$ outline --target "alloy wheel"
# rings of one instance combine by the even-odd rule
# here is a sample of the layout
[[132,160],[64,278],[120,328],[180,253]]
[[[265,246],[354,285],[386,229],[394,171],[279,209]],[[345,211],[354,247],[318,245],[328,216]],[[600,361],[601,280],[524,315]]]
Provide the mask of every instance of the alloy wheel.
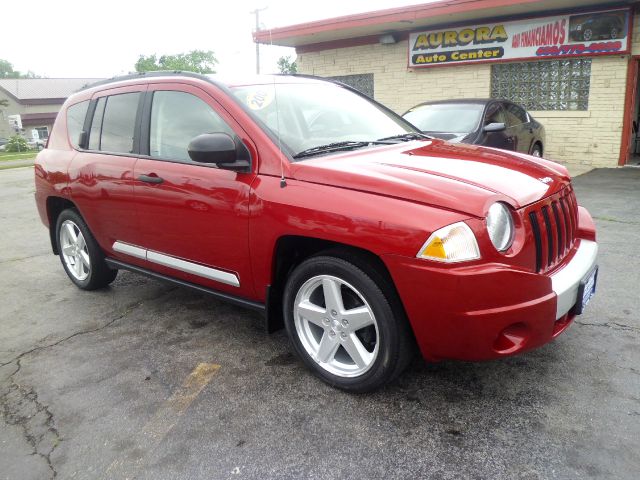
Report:
[[88,248],[84,237],[78,226],[70,220],[65,220],[62,224],[60,230],[60,247],[62,252],[62,256],[68,271],[73,277],[79,281],[84,281],[89,275],[91,271],[91,263]]
[[309,279],[300,288],[294,301],[294,322],[297,335],[302,345],[310,357],[322,368],[332,374],[346,378],[360,376],[369,370],[376,360],[378,353],[379,334],[378,325],[372,309],[360,292],[344,280],[330,275],[319,275]]

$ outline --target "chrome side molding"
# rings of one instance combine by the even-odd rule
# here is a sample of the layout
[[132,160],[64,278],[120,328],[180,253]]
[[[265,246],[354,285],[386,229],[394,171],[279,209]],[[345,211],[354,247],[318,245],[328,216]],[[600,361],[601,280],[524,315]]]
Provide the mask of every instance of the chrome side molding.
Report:
[[131,256],[145,260],[147,259],[147,251],[144,249],[133,245],[118,241],[117,241],[112,246],[113,250],[117,252],[126,254]]
[[177,258],[172,256],[146,249],[120,241],[115,241],[112,247],[114,251],[128,255],[177,270],[233,286],[240,287],[239,277],[235,274],[220,270]]

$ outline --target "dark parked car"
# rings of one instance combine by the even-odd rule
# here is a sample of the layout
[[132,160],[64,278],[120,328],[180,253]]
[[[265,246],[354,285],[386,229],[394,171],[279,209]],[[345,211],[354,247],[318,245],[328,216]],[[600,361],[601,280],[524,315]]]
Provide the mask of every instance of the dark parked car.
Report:
[[614,39],[623,38],[625,35],[623,22],[620,16],[616,15],[600,15],[596,16],[592,16],[581,22],[577,22],[571,29],[570,34],[571,39],[575,41],[589,41],[597,39]]
[[447,140],[453,143],[464,143],[480,145],[515,151],[541,157],[544,151],[545,135],[544,127],[521,107],[509,101],[488,99],[466,99],[462,100],[451,100],[421,103],[409,110],[402,116],[428,135]]

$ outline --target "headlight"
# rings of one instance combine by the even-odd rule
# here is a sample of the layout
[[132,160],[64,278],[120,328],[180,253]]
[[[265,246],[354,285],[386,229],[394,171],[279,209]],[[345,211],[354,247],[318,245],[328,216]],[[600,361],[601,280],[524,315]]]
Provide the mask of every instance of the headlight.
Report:
[[476,238],[470,227],[465,222],[459,222],[454,224],[441,228],[433,233],[418,252],[417,257],[432,260],[449,263],[473,260],[481,258]]
[[504,203],[496,202],[490,208],[486,220],[488,233],[492,243],[498,251],[503,252],[510,248],[513,242],[514,234],[514,225],[512,216],[510,210]]

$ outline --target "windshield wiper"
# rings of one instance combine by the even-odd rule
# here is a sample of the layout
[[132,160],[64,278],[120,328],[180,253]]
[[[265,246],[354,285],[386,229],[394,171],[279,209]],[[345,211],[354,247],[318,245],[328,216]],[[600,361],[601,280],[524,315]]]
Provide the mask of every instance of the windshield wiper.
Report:
[[418,132],[409,132],[407,133],[378,139],[378,141],[394,140],[403,141],[417,140],[426,139],[434,139],[434,137]]
[[393,142],[387,142],[382,139],[381,140],[363,141],[350,141],[336,142],[311,148],[302,151],[294,155],[293,158],[298,159],[324,153],[329,153],[333,151],[342,151],[361,148],[371,145],[386,145],[393,144]]

